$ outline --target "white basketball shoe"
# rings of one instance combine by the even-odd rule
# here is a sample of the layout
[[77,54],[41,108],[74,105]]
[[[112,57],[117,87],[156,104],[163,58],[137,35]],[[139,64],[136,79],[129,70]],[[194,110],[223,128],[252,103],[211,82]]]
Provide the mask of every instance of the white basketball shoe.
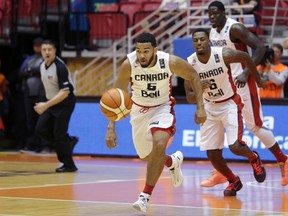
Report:
[[172,159],[172,164],[169,168],[171,174],[173,185],[174,187],[178,187],[182,184],[183,180],[183,174],[181,169],[181,165],[183,161],[183,156],[182,152],[178,151],[175,152],[175,153],[171,155]]
[[142,192],[142,194],[141,192],[138,199],[135,203],[134,201],[133,208],[134,208],[139,211],[146,213],[147,211],[150,199],[150,195]]

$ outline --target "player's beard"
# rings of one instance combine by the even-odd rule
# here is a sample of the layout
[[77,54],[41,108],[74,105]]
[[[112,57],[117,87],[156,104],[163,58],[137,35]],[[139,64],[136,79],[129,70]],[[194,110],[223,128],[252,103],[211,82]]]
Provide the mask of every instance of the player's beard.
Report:
[[141,62],[140,62],[138,58],[138,60],[142,68],[146,68],[149,67],[152,62],[154,58],[154,51],[153,54],[151,58],[149,60],[147,64],[141,64]]
[[196,53],[198,54],[196,55],[203,56],[205,55],[205,52],[203,51],[197,51]]

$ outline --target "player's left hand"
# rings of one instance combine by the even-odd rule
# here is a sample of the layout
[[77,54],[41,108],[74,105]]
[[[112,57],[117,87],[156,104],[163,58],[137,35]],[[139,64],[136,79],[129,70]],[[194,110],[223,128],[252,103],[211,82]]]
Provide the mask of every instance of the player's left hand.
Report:
[[202,90],[205,90],[206,88],[210,88],[211,83],[210,80],[202,80],[201,83]]
[[198,125],[202,126],[206,120],[207,116],[206,112],[204,108],[204,105],[203,107],[197,108],[194,118],[195,123]]
[[249,73],[244,72],[240,74],[235,78],[235,85],[239,88],[243,88],[245,85],[247,81]]

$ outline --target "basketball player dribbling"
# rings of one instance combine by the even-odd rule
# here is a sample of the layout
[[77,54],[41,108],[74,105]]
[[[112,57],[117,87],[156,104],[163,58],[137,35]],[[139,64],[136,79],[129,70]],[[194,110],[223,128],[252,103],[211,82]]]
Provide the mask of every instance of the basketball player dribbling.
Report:
[[[263,117],[259,93],[259,90],[254,80],[249,73],[248,68],[243,68],[242,64],[236,63],[231,66],[232,74],[234,80],[237,87],[237,91],[240,95],[244,103],[244,106],[242,111],[244,119],[249,130],[260,139],[262,143],[266,146],[275,157],[279,165],[282,178],[281,185],[285,187],[288,183],[288,157],[283,153],[275,139],[274,134],[268,129],[263,126]],[[240,50],[248,52],[251,54],[253,48],[254,50],[252,58],[257,66],[259,64],[265,52],[265,48],[262,42],[242,24],[230,18],[226,18],[225,11],[225,7],[221,1],[212,1],[208,7],[208,14],[210,22],[212,26],[209,37],[212,44],[217,47],[228,47],[232,49]],[[223,183],[227,181],[221,174],[214,169],[211,176],[205,181],[201,182],[201,186],[210,187]]]
[[[172,82],[171,84],[172,73],[175,73],[184,79],[188,80],[196,94],[197,107],[195,115],[195,120],[196,124],[203,124],[206,119],[206,114],[202,97],[202,89],[198,75],[188,62],[178,57],[158,50],[156,46],[156,39],[151,33],[141,33],[136,40],[136,50],[128,54],[126,59],[119,68],[114,87],[126,90],[130,81],[131,85],[132,94],[131,98],[133,102],[132,109],[130,113],[130,122],[132,126],[132,130],[133,142],[137,153],[142,160],[147,161],[146,181],[145,186],[138,199],[133,205],[133,208],[146,213],[152,192],[165,166],[169,169],[174,187],[178,187],[182,184],[183,176],[181,169],[181,165],[183,160],[183,155],[179,150],[170,156],[165,153],[166,147],[169,140],[175,132],[175,119],[174,110],[175,100],[172,96]],[[115,148],[116,144],[115,122],[109,120],[106,138],[106,144],[108,148]]]
[[[192,34],[192,39],[195,52],[187,58],[188,61],[197,72],[200,78],[203,90],[204,103],[207,114],[207,119],[204,124],[200,126],[200,150],[206,150],[207,155],[214,168],[229,180],[229,184],[224,191],[224,196],[236,196],[236,193],[242,188],[242,184],[240,178],[234,174],[227,164],[222,155],[222,150],[224,146],[224,128],[226,131],[227,137],[227,141],[230,151],[236,155],[242,156],[247,158],[253,169],[255,179],[259,182],[263,182],[266,177],[266,172],[258,154],[250,149],[242,139],[243,129],[243,120],[241,112],[243,105],[241,98],[238,93],[231,74],[230,64],[237,62],[245,63],[253,75],[259,87],[266,87],[266,81],[261,80],[255,65],[249,55],[245,52],[235,50],[227,48],[210,47],[209,34],[206,30],[200,28],[195,30]],[[188,102],[194,102],[194,93],[190,85],[185,80],[185,90]]]

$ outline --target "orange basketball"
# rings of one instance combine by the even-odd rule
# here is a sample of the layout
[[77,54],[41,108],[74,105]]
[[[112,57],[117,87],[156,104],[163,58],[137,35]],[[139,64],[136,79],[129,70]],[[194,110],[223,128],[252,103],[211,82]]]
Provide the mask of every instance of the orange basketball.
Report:
[[130,97],[127,92],[118,88],[112,88],[104,93],[101,98],[100,103],[100,107],[103,114],[110,120],[114,121],[118,121],[123,119],[128,116],[131,110],[132,105],[132,101]]

